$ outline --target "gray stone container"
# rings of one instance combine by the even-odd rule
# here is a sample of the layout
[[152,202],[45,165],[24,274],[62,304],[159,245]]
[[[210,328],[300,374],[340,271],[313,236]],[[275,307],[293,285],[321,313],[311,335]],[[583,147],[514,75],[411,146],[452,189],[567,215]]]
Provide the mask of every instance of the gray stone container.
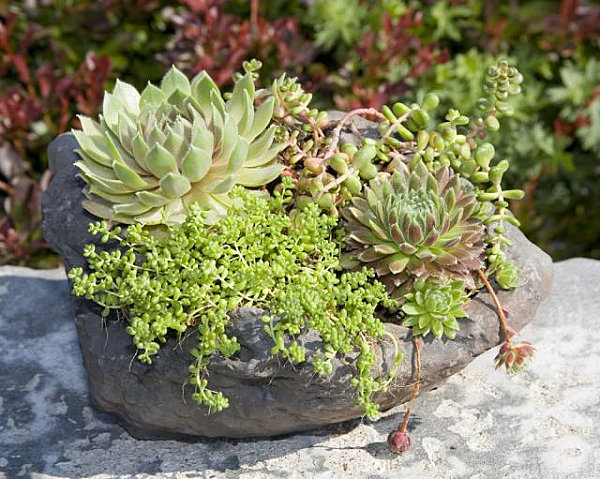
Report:
[[[122,321],[113,318],[103,322],[96,304],[83,298],[71,297],[79,340],[88,374],[91,398],[99,410],[115,414],[131,434],[137,438],[250,437],[272,436],[313,429],[319,426],[359,418],[362,412],[355,404],[356,394],[349,381],[355,375],[351,357],[347,362],[335,361],[332,376],[323,378],[314,375],[309,364],[293,365],[278,357],[270,357],[271,341],[264,332],[260,318],[263,312],[256,309],[240,309],[231,313],[230,334],[237,336],[242,350],[230,359],[215,357],[208,368],[210,388],[222,391],[229,399],[230,407],[221,412],[209,414],[207,407],[197,405],[191,398],[193,386],[184,386],[192,358],[188,352],[198,337],[192,333],[181,342],[170,338],[154,358],[152,365],[145,365],[135,359],[136,351]],[[71,134],[64,134],[49,145],[50,168],[55,176],[43,198],[43,236],[64,259],[67,269],[85,266],[85,259],[81,253],[85,244],[96,241],[88,232],[88,223],[97,220],[81,207],[83,181],[76,176],[76,143]],[[501,333],[493,304],[487,292],[480,292],[467,306],[469,319],[460,320],[461,329],[454,341],[426,340],[422,350],[422,392],[433,388],[451,375],[461,370],[475,358],[501,342]],[[509,323],[518,331],[529,322],[548,293],[552,282],[552,260],[514,227],[508,233],[514,243],[510,255],[522,271],[522,286],[514,290],[498,292],[501,302],[511,312]],[[384,411],[408,400],[415,380],[415,354],[409,329],[387,322],[386,329],[397,338],[405,358],[389,391],[375,396]],[[377,345],[376,369],[384,373],[391,363],[395,349],[388,339]],[[318,336],[306,334],[300,340],[310,351],[320,348]],[[369,123],[358,120],[354,125],[362,135],[369,135]]]

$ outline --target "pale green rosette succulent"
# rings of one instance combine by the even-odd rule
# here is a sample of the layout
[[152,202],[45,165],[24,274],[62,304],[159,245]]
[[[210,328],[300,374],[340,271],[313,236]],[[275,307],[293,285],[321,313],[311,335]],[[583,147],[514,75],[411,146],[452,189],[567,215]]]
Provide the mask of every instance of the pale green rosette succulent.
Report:
[[190,80],[173,66],[158,87],[150,84],[140,93],[131,85],[118,80],[112,93],[105,92],[102,114],[97,121],[84,116],[80,117],[82,130],[72,131],[79,145],[78,153],[81,158],[76,164],[86,184],[84,208],[95,216],[127,224],[138,223],[149,225],[182,223],[191,204],[196,202],[207,209],[207,218],[214,221],[223,216],[232,201],[227,193],[236,185],[252,188],[264,186],[278,177],[284,168],[276,159],[283,146],[275,141],[276,126],[270,126],[275,100],[270,96],[256,110],[254,105],[255,91],[254,81],[250,72],[241,77],[236,84],[229,100],[225,102],[218,88],[208,74],[202,72]]

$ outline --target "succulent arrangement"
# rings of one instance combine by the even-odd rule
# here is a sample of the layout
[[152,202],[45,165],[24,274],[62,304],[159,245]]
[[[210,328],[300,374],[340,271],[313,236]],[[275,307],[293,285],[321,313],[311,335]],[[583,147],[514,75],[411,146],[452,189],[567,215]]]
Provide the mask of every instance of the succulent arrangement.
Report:
[[[205,71],[190,80],[173,67],[158,86],[150,84],[141,92],[121,81],[105,97],[99,119],[80,117],[82,128],[73,132],[79,145],[79,174],[85,182],[83,206],[101,220],[90,225],[90,231],[100,237],[101,249],[90,243],[83,251],[89,265],[69,271],[74,293],[101,304],[104,316],[124,315],[139,360],[149,363],[168,337],[198,330],[198,345],[190,351],[189,383],[194,387],[194,399],[214,413],[228,407],[228,398],[211,388],[207,367],[214,355],[233,356],[240,350],[236,338],[227,333],[228,313],[239,307],[259,307],[268,312],[262,319],[264,332],[272,341],[271,353],[295,364],[309,363],[316,375],[331,375],[333,359],[353,357],[355,400],[369,418],[379,413],[374,394],[389,389],[402,358],[399,353],[387,373],[374,374],[374,344],[385,336],[384,320],[410,328],[417,353],[417,375],[412,398],[419,394],[421,337],[455,339],[469,299],[484,287],[495,302],[505,341],[496,360],[511,373],[522,369],[535,351],[528,342],[517,343],[490,280],[507,289],[519,285],[519,270],[506,253],[510,245],[506,224],[519,225],[508,209],[508,201],[522,198],[522,191],[502,188],[502,178],[508,167],[506,160],[494,162],[494,147],[484,140],[488,132],[498,130],[499,120],[512,114],[511,97],[519,94],[522,76],[503,59],[488,70],[479,116],[470,118],[451,109],[439,125],[431,120],[439,102],[436,95],[426,94],[419,103],[350,110],[337,119],[310,106],[311,97],[294,78],[282,76],[260,89],[260,61],[244,62],[244,74],[237,74],[232,92],[223,94]],[[358,115],[376,121],[377,137],[345,142],[344,132]],[[401,426],[389,436],[390,448],[399,453],[411,445],[406,430],[410,402]],[[297,337],[310,329],[322,339],[323,351],[309,353]]]

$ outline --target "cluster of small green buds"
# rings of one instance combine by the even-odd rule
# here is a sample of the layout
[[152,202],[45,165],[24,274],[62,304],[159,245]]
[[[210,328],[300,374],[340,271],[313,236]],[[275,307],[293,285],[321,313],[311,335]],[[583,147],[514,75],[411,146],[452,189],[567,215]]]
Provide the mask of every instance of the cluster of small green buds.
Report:
[[424,160],[426,165],[433,171],[448,165],[467,179],[470,174],[476,167],[472,158],[471,146],[466,135],[459,132],[459,128],[468,125],[470,120],[467,116],[463,115],[456,109],[450,109],[445,117],[445,121],[437,125],[436,129],[429,134],[429,145],[424,149],[422,154],[418,155],[416,161],[420,158]]
[[381,112],[386,119],[380,123],[378,129],[384,143],[394,147],[400,147],[401,143],[398,139],[391,136],[391,133],[397,133],[400,137],[406,141],[411,141],[415,139],[415,133],[426,128],[429,124],[430,118],[429,112],[435,109],[439,103],[439,98],[434,93],[428,93],[424,98],[421,105],[414,103],[409,106],[401,102],[394,103],[391,108],[386,105],[383,106]]
[[281,153],[280,151],[280,158],[285,165],[294,165],[304,158],[312,155],[314,144],[314,140],[311,138],[301,140],[301,131],[297,129],[289,129],[283,125],[279,125],[276,130],[275,140],[279,143],[287,145]]
[[487,244],[486,253],[491,270],[495,272],[495,277],[499,285],[504,289],[516,288],[518,276],[520,272],[513,263],[507,259],[502,247],[510,246],[511,242],[506,235],[505,223],[510,223],[519,228],[520,223],[509,211],[509,200],[521,200],[525,193],[521,190],[515,189],[503,190],[501,183],[504,175],[510,166],[508,160],[502,160],[493,166],[489,166],[495,155],[495,148],[489,143],[483,143],[477,147],[473,155],[477,167],[467,176],[478,188],[477,199],[482,202],[491,202],[493,210],[483,221],[488,228],[488,235],[485,240]]
[[304,159],[304,168],[300,174],[298,189],[301,195],[297,200],[299,207],[314,201],[322,208],[337,214],[337,207],[346,200],[361,193],[364,182],[373,179],[379,171],[375,163],[378,151],[377,143],[374,139],[364,138],[361,145],[357,146],[349,142],[343,144],[337,152],[327,160],[316,157],[309,157]]
[[[252,60],[242,62],[242,67],[245,73],[250,73],[255,83],[259,79],[260,75],[259,71],[262,67],[262,62],[256,59],[250,59]],[[240,72],[235,72],[232,76],[234,83],[238,82],[243,78],[244,74]],[[226,92],[222,95],[227,101],[232,97],[232,92]],[[254,97],[257,98],[257,96]]]
[[[361,179],[367,181],[371,180],[377,175],[378,169],[374,162],[378,152],[376,142],[371,139],[366,138],[362,140],[362,145],[358,147],[350,143],[342,144],[341,154],[334,156],[331,160],[330,165],[337,173],[344,174],[350,171],[351,173],[347,178],[345,183],[353,195],[359,194],[362,188],[359,184]],[[342,165],[341,158],[346,165]]]
[[[489,264],[489,268],[490,274],[493,274],[496,281],[501,289],[511,289],[516,288],[519,284],[518,280],[522,271],[517,267],[515,263],[509,260],[505,252],[502,248],[502,244],[510,245],[510,242],[502,235],[495,231],[486,238],[488,245],[486,249],[486,254]],[[497,226],[494,230],[498,230]]]
[[[248,61],[244,61],[242,64],[242,67],[245,73],[251,73],[255,81],[259,78],[259,72],[262,67],[262,62],[254,58]],[[237,71],[233,76],[234,82],[238,82],[242,78],[243,74]]]
[[512,289],[518,286],[518,280],[521,272],[514,262],[505,259],[498,263],[496,271],[495,278],[499,286],[503,289]]
[[523,77],[521,73],[513,66],[509,66],[508,61],[504,59],[499,59],[496,65],[487,68],[483,88],[485,96],[479,99],[477,105],[479,109],[487,115],[486,124],[490,130],[495,131],[499,126],[496,116],[510,116],[514,114],[514,107],[508,102],[509,98],[520,94]]
[[[273,118],[286,121],[286,123],[296,125],[302,121],[297,118],[301,115],[311,118],[317,126],[324,126],[327,122],[327,114],[325,111],[321,112],[316,109],[308,108],[312,99],[312,94],[305,92],[301,85],[295,77],[287,77],[284,73],[281,76],[273,81],[271,89],[276,101]],[[306,131],[312,131],[312,127],[311,123],[306,123],[307,126],[301,127]]]

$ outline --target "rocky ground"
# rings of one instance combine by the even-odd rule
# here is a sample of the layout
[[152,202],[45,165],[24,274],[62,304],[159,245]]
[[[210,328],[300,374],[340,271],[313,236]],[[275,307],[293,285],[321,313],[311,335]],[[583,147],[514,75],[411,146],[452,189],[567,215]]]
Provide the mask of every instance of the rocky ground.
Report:
[[561,478],[600,478],[600,327],[600,262],[576,259],[556,264],[553,291],[523,335],[539,349],[534,362],[526,372],[512,378],[493,370],[494,350],[483,355],[436,390],[427,393],[417,401],[412,427],[413,449],[401,458],[390,454],[385,444],[385,437],[402,416],[402,408],[393,409],[377,422],[354,422],[297,435],[268,440],[145,441],[133,439],[111,417],[95,412],[90,403],[85,373],[69,305],[67,283],[61,270],[43,272],[11,267],[0,268],[0,464],[0,477],[67,478],[95,477],[252,478],[286,477],[329,478]]

